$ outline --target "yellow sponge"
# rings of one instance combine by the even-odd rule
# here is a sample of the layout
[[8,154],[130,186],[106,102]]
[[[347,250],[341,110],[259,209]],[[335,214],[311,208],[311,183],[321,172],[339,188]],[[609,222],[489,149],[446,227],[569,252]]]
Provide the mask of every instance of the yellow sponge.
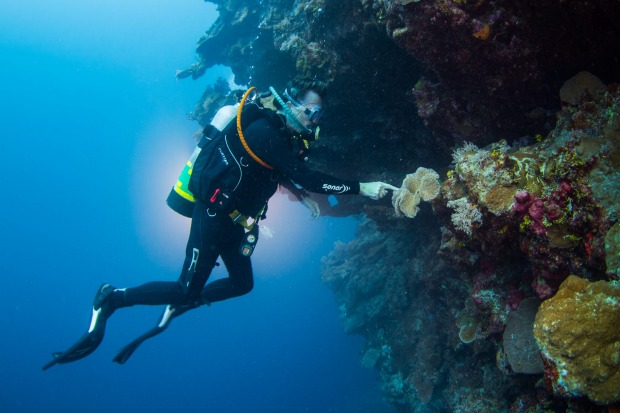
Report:
[[550,383],[557,389],[573,396],[585,396],[598,404],[604,405],[620,401],[620,324],[620,285],[616,282],[599,281],[591,283],[584,279],[571,275],[561,285],[557,294],[541,304],[537,313],[534,326],[534,334],[541,352],[557,371],[556,383]]

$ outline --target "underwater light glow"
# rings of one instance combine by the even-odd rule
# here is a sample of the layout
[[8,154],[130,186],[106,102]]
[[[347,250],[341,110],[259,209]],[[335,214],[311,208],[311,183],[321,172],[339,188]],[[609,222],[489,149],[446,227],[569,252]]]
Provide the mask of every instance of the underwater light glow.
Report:
[[194,146],[187,124],[183,124],[178,120],[160,121],[155,124],[150,125],[139,139],[135,148],[133,171],[130,188],[131,201],[134,208],[135,229],[146,254],[161,266],[178,271],[184,259],[184,251],[191,220],[172,211],[165,202],[169,192],[175,183]]
[[[194,147],[194,142],[186,124],[181,123],[177,120],[160,120],[155,124],[149,125],[136,144],[130,192],[136,231],[145,255],[161,266],[172,271],[179,271],[183,261],[191,220],[176,213],[167,206],[165,201]],[[298,202],[289,200],[288,196],[278,192],[270,200],[266,220],[261,222],[264,228],[252,259],[256,277],[273,277],[288,273],[307,259],[307,252],[311,245],[321,243],[327,224],[322,220],[309,220],[310,212]]]

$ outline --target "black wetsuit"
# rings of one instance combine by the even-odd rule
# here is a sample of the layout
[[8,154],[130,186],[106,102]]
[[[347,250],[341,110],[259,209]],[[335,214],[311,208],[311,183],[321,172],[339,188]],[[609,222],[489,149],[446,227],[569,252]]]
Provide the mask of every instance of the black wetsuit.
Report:
[[[248,293],[253,287],[253,272],[250,258],[239,253],[245,232],[243,227],[233,222],[227,214],[235,209],[247,216],[257,216],[268,200],[276,191],[280,180],[289,180],[311,192],[327,194],[359,194],[359,182],[340,179],[311,170],[297,158],[290,145],[290,134],[286,131],[283,120],[279,115],[261,117],[242,130],[245,138],[252,151],[263,161],[272,166],[273,170],[265,168],[252,159],[242,146],[236,131],[227,136],[231,149],[243,167],[243,177],[226,211],[216,211],[197,199],[194,210],[184,265],[178,282],[151,282],[138,287],[125,289],[122,293],[116,294],[113,300],[116,308],[141,304],[152,305],[197,305],[224,300]],[[228,278],[220,279],[205,285],[219,256],[228,270]]]

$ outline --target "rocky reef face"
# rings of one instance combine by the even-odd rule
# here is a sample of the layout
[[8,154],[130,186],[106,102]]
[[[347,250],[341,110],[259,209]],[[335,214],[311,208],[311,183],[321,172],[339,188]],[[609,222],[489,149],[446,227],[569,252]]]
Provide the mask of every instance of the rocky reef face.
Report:
[[[355,241],[337,246],[323,261],[322,278],[338,298],[345,331],[367,337],[361,362],[380,372],[383,395],[402,412],[604,412],[620,399],[620,390],[590,391],[596,374],[583,363],[566,363],[575,343],[587,338],[590,349],[605,335],[574,332],[534,333],[534,317],[543,325],[561,325],[565,311],[548,310],[571,276],[612,285],[620,276],[620,91],[620,7],[620,2],[605,0],[582,1],[528,0],[520,2],[477,0],[214,0],[221,16],[197,43],[197,63],[177,73],[178,77],[199,77],[216,63],[231,66],[237,83],[281,89],[293,78],[315,78],[328,82],[327,108],[319,141],[311,158],[313,167],[345,177],[399,183],[421,165],[441,172],[440,196],[411,214],[396,213],[388,201],[373,203],[357,197],[343,198],[335,215],[364,213]],[[207,89],[192,116],[204,125],[227,98],[227,85],[220,83]],[[620,371],[617,335],[606,348],[605,363]],[[600,311],[600,325],[609,329],[620,309],[610,294],[611,312]],[[599,308],[592,304],[573,309],[585,321]],[[579,377],[574,387],[566,387],[562,377]]]

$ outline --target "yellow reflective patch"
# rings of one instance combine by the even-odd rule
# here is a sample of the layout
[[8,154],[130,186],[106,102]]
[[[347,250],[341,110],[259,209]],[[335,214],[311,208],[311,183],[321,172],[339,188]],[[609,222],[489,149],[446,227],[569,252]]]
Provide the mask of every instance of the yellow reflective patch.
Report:
[[185,191],[179,187],[183,184],[179,181],[178,181],[174,188],[175,192],[178,194],[182,197],[191,202],[195,202],[195,200],[194,196],[190,193]]

